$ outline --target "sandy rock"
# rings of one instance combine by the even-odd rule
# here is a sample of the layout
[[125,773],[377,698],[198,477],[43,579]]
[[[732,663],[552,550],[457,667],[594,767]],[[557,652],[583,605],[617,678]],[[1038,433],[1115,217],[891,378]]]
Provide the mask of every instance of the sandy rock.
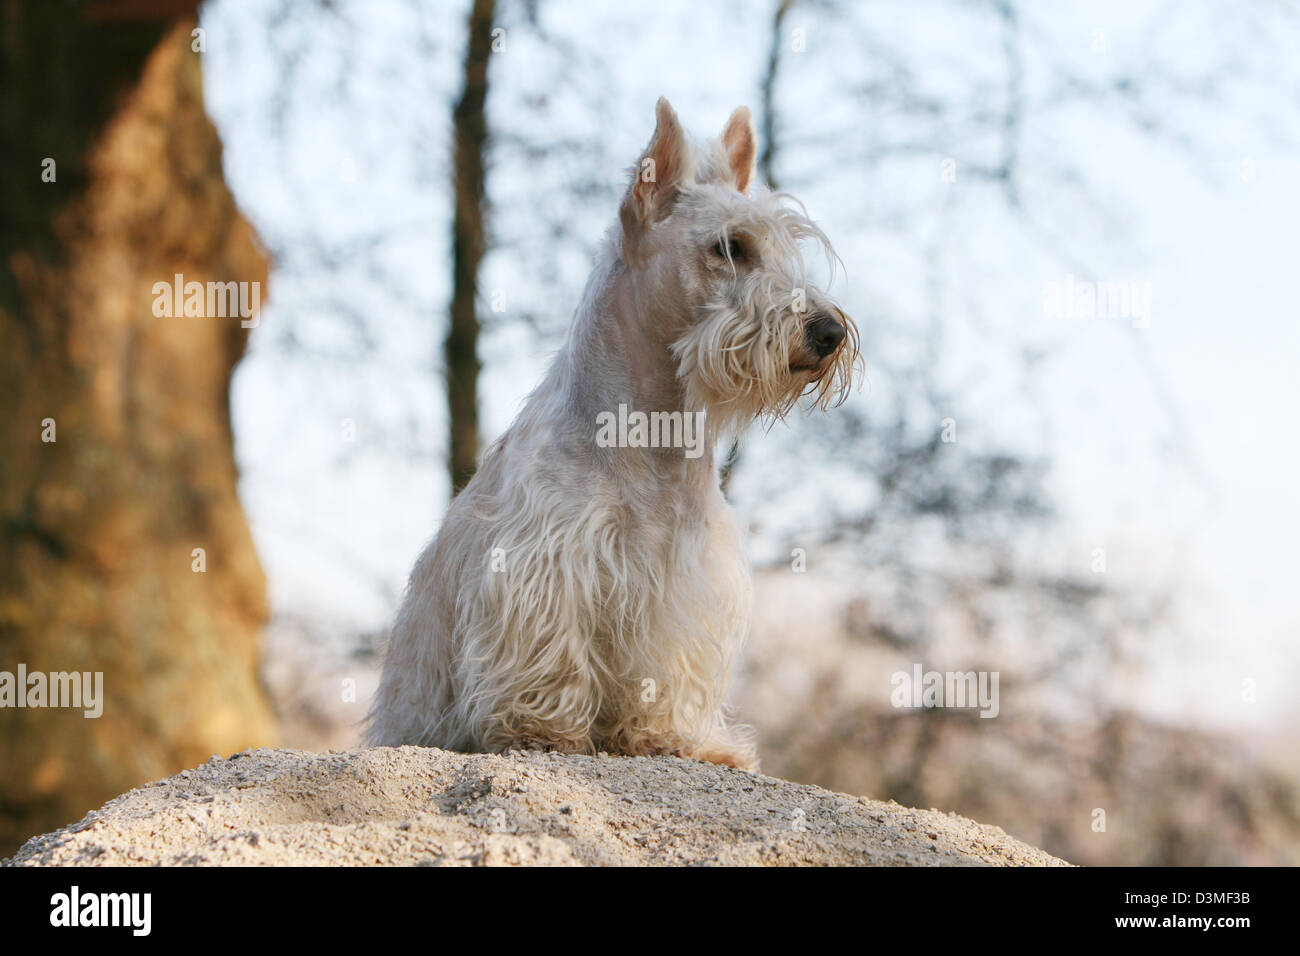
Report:
[[325,752],[261,749],[235,754],[129,792],[66,828],[30,839],[6,865],[681,865],[1065,865],[1061,861],[990,826],[933,810],[915,810],[707,764],[673,758],[591,757],[536,753],[468,755],[432,749],[405,747]]

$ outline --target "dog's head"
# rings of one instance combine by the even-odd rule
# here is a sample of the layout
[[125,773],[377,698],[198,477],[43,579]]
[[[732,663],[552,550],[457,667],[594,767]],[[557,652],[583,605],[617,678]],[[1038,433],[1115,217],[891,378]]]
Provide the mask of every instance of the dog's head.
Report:
[[846,396],[859,362],[857,331],[852,319],[806,277],[802,248],[809,243],[821,248],[832,276],[836,257],[827,239],[796,199],[755,184],[756,138],[749,110],[742,106],[733,112],[719,140],[702,149],[689,142],[671,106],[662,98],[658,101],[656,130],[637,165],[620,209],[623,259],[643,284],[640,296],[654,304],[646,318],[675,359],[689,406],[706,410],[714,431],[739,430],[756,417],[783,417],[805,393],[824,408]]

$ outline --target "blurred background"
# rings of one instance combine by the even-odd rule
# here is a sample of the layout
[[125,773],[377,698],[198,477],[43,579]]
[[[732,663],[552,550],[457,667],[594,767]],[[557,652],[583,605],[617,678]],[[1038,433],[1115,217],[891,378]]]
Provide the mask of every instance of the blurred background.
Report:
[[[1296,213],[1300,205],[1300,8],[1294,2],[1017,2],[1013,0],[783,0],[595,3],[570,0],[142,0],[52,3],[0,0],[0,196],[0,669],[104,671],[105,714],[0,708],[0,854],[142,782],[248,746],[354,747],[405,575],[483,447],[505,429],[557,346],[663,94],[697,138],[715,137],[735,105],[754,108],[763,180],[802,199],[846,265],[833,290],[862,330],[866,381],[845,407],[752,432],[732,457],[726,492],[747,530],[758,595],[754,632],[734,685],[737,716],[757,727],[764,772],[855,794],[963,813],[1080,864],[1300,864],[1300,755],[1297,449],[1291,428],[1300,340]],[[924,670],[998,672],[1000,712],[892,707],[891,674]],[[154,315],[152,285],[173,278],[265,283],[260,321]]]

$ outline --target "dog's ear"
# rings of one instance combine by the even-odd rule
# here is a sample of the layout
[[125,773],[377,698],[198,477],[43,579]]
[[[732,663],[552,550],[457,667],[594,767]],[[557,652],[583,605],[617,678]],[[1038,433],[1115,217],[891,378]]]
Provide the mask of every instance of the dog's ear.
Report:
[[666,99],[661,96],[656,105],[656,129],[634,172],[633,179],[620,211],[625,233],[630,236],[641,229],[667,216],[677,196],[679,186],[688,175],[692,155],[689,143],[674,111]]
[[722,143],[727,155],[729,165],[737,190],[742,193],[746,193],[754,176],[756,156],[756,135],[749,107],[740,106],[733,112],[724,129],[722,136]]

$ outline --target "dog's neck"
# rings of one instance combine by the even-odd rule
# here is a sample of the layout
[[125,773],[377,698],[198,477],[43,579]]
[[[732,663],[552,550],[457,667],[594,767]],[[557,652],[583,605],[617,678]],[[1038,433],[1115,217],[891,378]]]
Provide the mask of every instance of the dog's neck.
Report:
[[636,408],[647,411],[687,412],[685,386],[678,377],[677,363],[671,352],[671,335],[668,331],[680,318],[655,315],[652,297],[644,286],[644,277],[633,270],[622,268],[616,270],[595,314],[595,326],[600,334],[618,342],[616,352],[622,372],[619,389]]
[[[656,323],[655,316],[645,313],[646,291],[639,283],[641,277],[616,257],[603,257],[588,282],[568,336],[554,368],[569,411],[578,417],[580,427],[593,426],[598,414],[618,411],[621,404],[630,412],[674,412],[690,415],[701,410],[686,408],[686,389],[677,376],[677,365],[665,331],[669,323]],[[621,455],[640,453],[672,471],[680,470],[683,475],[705,475],[716,488],[713,444],[705,439],[702,456],[686,459],[681,448],[619,449]]]

